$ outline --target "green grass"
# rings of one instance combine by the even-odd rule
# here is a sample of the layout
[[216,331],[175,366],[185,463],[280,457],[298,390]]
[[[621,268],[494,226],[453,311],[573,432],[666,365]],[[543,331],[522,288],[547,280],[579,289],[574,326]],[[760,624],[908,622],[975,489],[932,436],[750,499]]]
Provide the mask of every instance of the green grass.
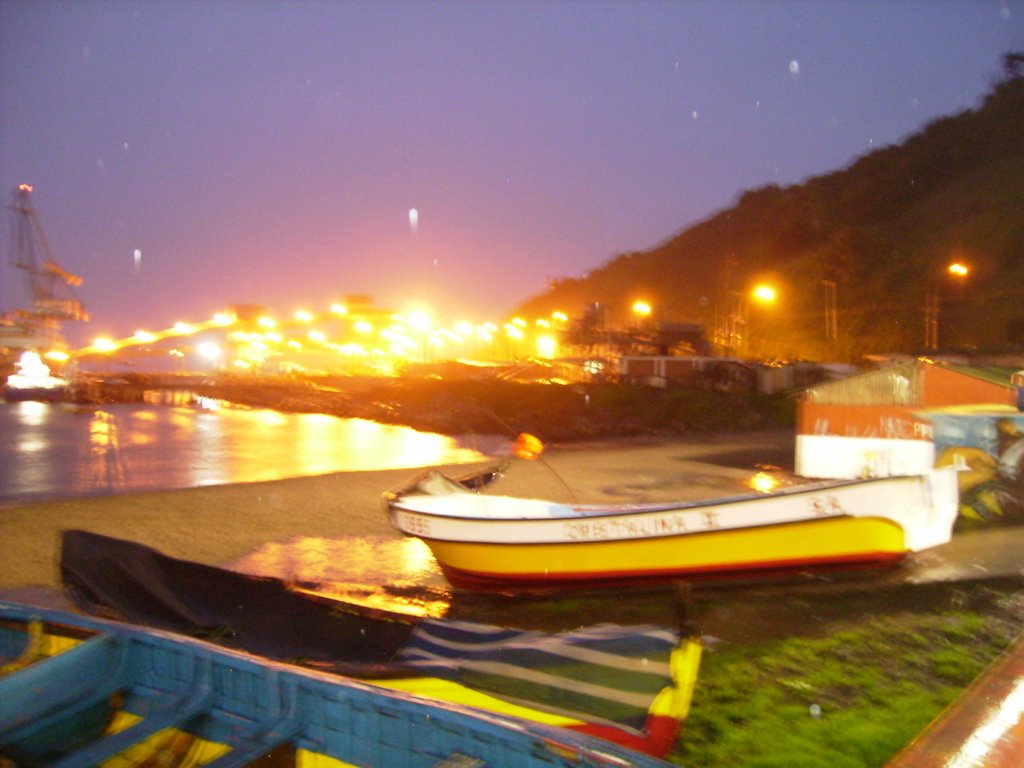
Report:
[[823,637],[774,640],[755,644],[720,644],[705,651],[690,716],[671,759],[693,768],[856,768],[884,765],[932,720],[1007,647],[1021,629],[1020,617],[996,603],[991,614],[956,611],[934,614],[904,614],[879,617],[853,628],[841,627]]

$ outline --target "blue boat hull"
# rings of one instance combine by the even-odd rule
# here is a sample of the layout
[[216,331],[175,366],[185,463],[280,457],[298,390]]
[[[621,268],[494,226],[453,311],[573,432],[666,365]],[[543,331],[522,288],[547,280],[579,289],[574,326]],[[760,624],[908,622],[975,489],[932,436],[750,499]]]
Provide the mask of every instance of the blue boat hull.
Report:
[[[201,743],[204,756],[197,764],[222,768],[246,765],[271,753],[295,764],[408,767],[450,765],[526,768],[533,766],[665,766],[663,761],[592,737],[526,721],[493,717],[455,705],[434,703],[353,680],[290,667],[180,636],[63,612],[0,602],[0,666],[0,730],[0,754],[14,761],[65,766],[92,766],[161,738],[159,750],[180,742]],[[65,650],[32,658],[33,626],[37,635],[72,638]]]

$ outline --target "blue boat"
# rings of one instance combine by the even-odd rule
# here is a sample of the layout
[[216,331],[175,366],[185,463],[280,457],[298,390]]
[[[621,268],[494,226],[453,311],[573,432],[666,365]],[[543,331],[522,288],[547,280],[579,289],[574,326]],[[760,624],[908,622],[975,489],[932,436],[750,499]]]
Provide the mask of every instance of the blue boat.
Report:
[[141,544],[78,530],[63,532],[60,565],[65,594],[78,610],[90,615],[172,632],[288,664],[304,666],[429,699],[481,709],[493,715],[523,719],[589,734],[662,758],[674,747],[689,710],[702,650],[691,626],[687,632],[655,624],[594,624],[552,632],[488,624],[448,617],[432,619],[374,610],[311,595],[277,579],[251,576],[168,556]]
[[57,610],[0,602],[0,764],[61,766],[198,765],[216,768],[261,764],[319,767],[364,766],[455,768],[666,766],[664,761],[589,735],[525,720],[496,716],[455,704],[435,702],[339,676],[298,668],[167,632]]

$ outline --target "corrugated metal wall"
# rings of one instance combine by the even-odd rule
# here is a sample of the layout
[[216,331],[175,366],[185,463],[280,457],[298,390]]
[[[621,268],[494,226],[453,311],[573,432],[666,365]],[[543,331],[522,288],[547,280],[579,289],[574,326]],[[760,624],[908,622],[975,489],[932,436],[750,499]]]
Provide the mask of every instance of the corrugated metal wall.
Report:
[[824,405],[873,406],[916,406],[922,404],[924,375],[922,367],[915,362],[888,367],[808,388],[803,393],[804,402]]

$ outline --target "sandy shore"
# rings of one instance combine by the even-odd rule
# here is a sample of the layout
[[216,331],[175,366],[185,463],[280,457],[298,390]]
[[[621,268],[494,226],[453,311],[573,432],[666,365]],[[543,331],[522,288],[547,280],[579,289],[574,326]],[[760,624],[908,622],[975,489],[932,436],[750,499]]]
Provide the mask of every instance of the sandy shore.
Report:
[[[5,550],[0,570],[0,589],[34,586],[59,587],[58,557],[61,531],[79,529],[144,543],[172,556],[219,566],[229,565],[270,542],[284,542],[303,535],[331,539],[353,536],[401,537],[389,524],[380,504],[380,493],[409,479],[417,470],[352,472],[266,482],[38,503],[0,510],[0,538]],[[758,463],[785,464],[792,459],[794,436],[789,430],[702,436],[650,442],[637,440],[615,441],[550,449],[543,463],[515,460],[501,486],[502,493],[591,502],[604,501],[634,502],[709,498],[739,489]]]

